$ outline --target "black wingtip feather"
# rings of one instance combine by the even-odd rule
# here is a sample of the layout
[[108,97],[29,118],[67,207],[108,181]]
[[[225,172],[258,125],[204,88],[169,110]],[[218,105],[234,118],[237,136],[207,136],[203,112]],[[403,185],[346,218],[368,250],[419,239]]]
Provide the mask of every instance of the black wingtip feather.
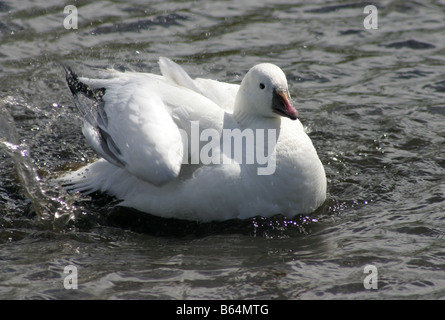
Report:
[[[121,158],[121,151],[107,131],[108,119],[107,115],[104,109],[105,102],[102,100],[105,93],[105,88],[92,88],[80,81],[78,76],[67,64],[62,64],[66,74],[66,81],[73,95],[75,105],[81,113],[85,122],[89,124],[96,132],[96,135],[90,138],[96,142],[92,144],[100,147],[95,150],[103,157],[111,163],[119,167],[125,167],[125,163]],[[82,98],[84,97],[89,99]]]
[[80,93],[88,98],[93,99],[97,101],[102,101],[102,98],[105,93],[105,88],[93,89],[84,83],[80,81],[78,76],[67,64],[61,64],[65,71],[67,84],[70,90],[74,97]]

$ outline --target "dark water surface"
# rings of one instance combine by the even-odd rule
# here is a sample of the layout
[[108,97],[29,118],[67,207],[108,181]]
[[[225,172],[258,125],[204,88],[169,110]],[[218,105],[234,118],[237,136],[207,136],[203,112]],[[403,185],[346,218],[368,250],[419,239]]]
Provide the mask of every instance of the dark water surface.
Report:
[[[78,29],[64,29],[64,3],[48,1],[0,1],[0,134],[7,139],[0,152],[0,299],[381,299],[445,299],[445,1],[378,1],[378,30],[366,30],[363,24],[365,2],[353,1],[133,1],[77,1]],[[256,63],[271,62],[280,66],[288,76],[291,94],[325,167],[328,178],[328,201],[311,215],[290,220],[280,217],[202,224],[157,218],[126,210],[113,208],[113,200],[102,197],[69,196],[46,181],[60,172],[92,160],[95,156],[82,137],[80,127],[81,120],[65,82],[60,62],[69,62],[82,74],[95,74],[88,67],[102,67],[158,73],[157,58],[163,54],[179,62],[193,75],[239,83],[246,71]],[[365,289],[365,265],[374,265],[378,273],[378,289]],[[76,266],[79,289],[65,290],[65,266]],[[74,215],[76,219],[65,226],[63,219]],[[54,214],[63,222],[57,225],[51,219]]]

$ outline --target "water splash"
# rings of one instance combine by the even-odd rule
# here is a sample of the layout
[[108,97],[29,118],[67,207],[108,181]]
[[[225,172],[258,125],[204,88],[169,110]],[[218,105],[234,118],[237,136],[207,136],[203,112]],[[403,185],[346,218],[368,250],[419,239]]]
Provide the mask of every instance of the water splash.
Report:
[[251,219],[251,225],[253,228],[253,236],[260,236],[266,238],[286,238],[294,236],[302,235],[306,235],[309,233],[309,229],[315,224],[319,222],[319,219],[317,218],[305,215],[298,215],[291,219],[281,215],[277,215],[269,218],[258,216]]
[[76,215],[76,207],[74,206],[75,196],[69,194],[62,188],[41,178],[38,173],[37,169],[32,160],[28,147],[25,143],[21,143],[16,129],[14,120],[7,108],[5,100],[0,101],[0,148],[4,150],[12,159],[22,188],[26,196],[30,200],[40,222],[49,226],[56,231],[64,228],[70,220],[74,219]]

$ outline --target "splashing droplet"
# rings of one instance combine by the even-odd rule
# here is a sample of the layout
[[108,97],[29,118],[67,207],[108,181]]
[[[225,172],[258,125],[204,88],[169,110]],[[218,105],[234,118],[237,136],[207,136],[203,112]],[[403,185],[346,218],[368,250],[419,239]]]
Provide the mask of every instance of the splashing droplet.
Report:
[[21,185],[25,194],[30,200],[40,222],[44,223],[48,222],[54,230],[61,230],[71,220],[75,218],[75,208],[73,204],[75,197],[70,195],[63,189],[49,183],[38,175],[36,166],[33,163],[27,145],[19,142],[19,139],[13,118],[7,109],[4,101],[0,101],[0,147],[12,158]]

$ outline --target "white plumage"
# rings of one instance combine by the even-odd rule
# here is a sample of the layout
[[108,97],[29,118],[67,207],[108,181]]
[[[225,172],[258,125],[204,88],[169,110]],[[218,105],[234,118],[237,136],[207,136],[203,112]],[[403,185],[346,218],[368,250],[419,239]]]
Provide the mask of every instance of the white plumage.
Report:
[[[268,217],[279,213],[291,217],[299,213],[310,213],[320,206],[326,199],[326,181],[325,172],[311,141],[297,117],[297,113],[290,100],[286,77],[280,68],[271,64],[259,64],[248,72],[239,86],[208,79],[193,79],[179,66],[167,58],[160,58],[161,75],[143,73],[110,71],[107,79],[79,78],[67,68],[67,80],[78,107],[84,116],[83,133],[90,144],[103,158],[77,171],[67,174],[59,179],[71,190],[85,192],[102,191],[122,200],[120,204],[159,216],[202,221],[241,219],[259,215]],[[227,136],[232,135],[232,148],[227,148]],[[241,134],[244,142],[240,145],[236,140]],[[91,98],[91,103],[85,102],[84,96]],[[243,153],[236,155],[237,150]]]

